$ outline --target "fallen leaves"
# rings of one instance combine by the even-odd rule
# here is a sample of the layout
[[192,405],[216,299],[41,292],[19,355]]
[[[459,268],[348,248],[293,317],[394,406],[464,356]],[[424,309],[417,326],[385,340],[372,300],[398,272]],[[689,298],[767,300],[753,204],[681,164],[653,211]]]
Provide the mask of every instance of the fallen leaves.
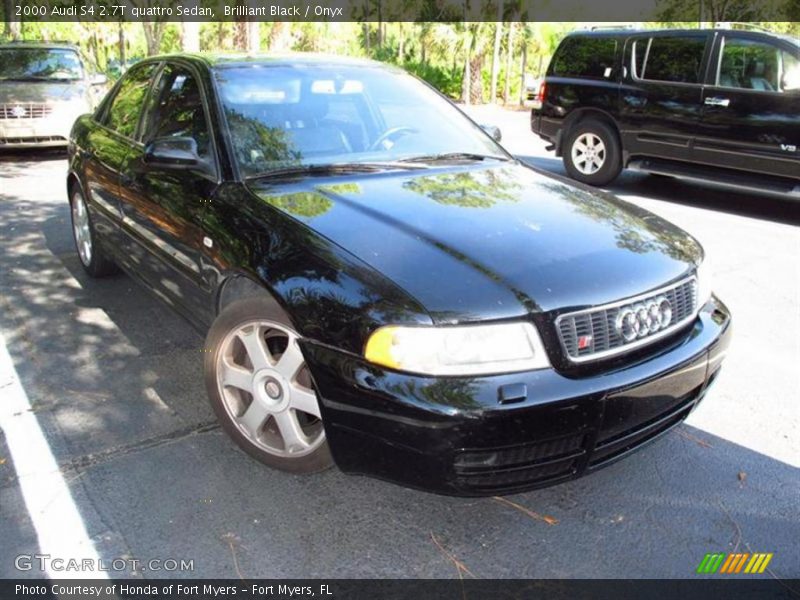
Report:
[[677,429],[678,434],[686,439],[691,441],[702,447],[707,448],[713,448],[712,444],[706,441],[696,437],[690,434],[682,429]]
[[232,533],[227,533],[222,536],[222,540],[226,542],[229,546],[232,555],[233,563],[236,572],[240,579],[243,580],[245,579],[240,569],[236,552],[235,547],[235,543],[237,544],[240,542],[239,537]]
[[535,520],[539,520],[544,522],[551,526],[559,524],[559,520],[551,516],[546,515],[542,515],[516,503],[501,497],[496,496],[492,498],[494,501],[511,507],[525,514]]
[[6,463],[6,459],[4,458],[0,458],[0,466],[4,465]]
[[442,554],[452,562],[457,569],[460,580],[462,577],[462,573],[467,573],[471,578],[476,578],[474,574],[459,560],[442,545],[432,531],[430,535],[433,542]]
[[744,486],[747,477],[747,473],[743,471],[740,471],[737,476],[739,483],[740,481],[740,486]]

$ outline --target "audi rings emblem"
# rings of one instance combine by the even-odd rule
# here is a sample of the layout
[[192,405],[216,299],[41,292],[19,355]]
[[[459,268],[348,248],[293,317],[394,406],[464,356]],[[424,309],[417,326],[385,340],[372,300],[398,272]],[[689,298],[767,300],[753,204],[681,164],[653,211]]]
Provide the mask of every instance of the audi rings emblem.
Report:
[[617,334],[626,342],[632,342],[638,338],[642,338],[668,327],[672,319],[672,308],[668,299],[662,295],[653,299],[649,299],[643,302],[621,308],[616,318],[615,327]]

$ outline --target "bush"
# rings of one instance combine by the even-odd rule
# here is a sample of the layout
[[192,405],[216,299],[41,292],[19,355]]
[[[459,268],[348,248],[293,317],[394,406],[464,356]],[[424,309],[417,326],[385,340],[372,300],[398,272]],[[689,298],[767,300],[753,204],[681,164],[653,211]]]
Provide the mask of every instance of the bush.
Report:
[[463,74],[460,69],[455,69],[438,66],[434,66],[427,63],[413,62],[406,62],[403,67],[410,72],[424,80],[444,94],[454,99],[460,98],[462,89],[462,80]]

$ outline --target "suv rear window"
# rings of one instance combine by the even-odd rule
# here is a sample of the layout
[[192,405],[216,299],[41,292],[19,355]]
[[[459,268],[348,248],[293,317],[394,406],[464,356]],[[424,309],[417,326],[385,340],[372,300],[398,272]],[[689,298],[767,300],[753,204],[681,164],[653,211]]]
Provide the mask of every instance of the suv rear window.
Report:
[[687,36],[685,37],[654,37],[647,40],[637,40],[634,49],[634,57],[635,73],[639,78],[656,81],[687,83],[699,83],[701,79],[701,67],[706,44],[706,37]]
[[610,77],[613,72],[615,63],[614,61],[617,48],[617,42],[614,38],[592,37],[573,37],[565,40],[559,48],[553,61],[552,75],[563,77],[597,78],[601,79]]

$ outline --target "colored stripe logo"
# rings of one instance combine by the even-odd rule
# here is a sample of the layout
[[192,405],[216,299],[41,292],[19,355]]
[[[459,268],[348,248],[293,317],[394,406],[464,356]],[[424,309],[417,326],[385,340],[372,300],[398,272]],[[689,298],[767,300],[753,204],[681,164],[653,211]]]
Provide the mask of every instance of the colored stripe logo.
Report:
[[704,557],[696,569],[696,573],[701,574],[737,574],[741,573],[748,574],[757,574],[764,573],[773,556],[773,553],[731,553],[727,554],[721,553],[708,553]]

